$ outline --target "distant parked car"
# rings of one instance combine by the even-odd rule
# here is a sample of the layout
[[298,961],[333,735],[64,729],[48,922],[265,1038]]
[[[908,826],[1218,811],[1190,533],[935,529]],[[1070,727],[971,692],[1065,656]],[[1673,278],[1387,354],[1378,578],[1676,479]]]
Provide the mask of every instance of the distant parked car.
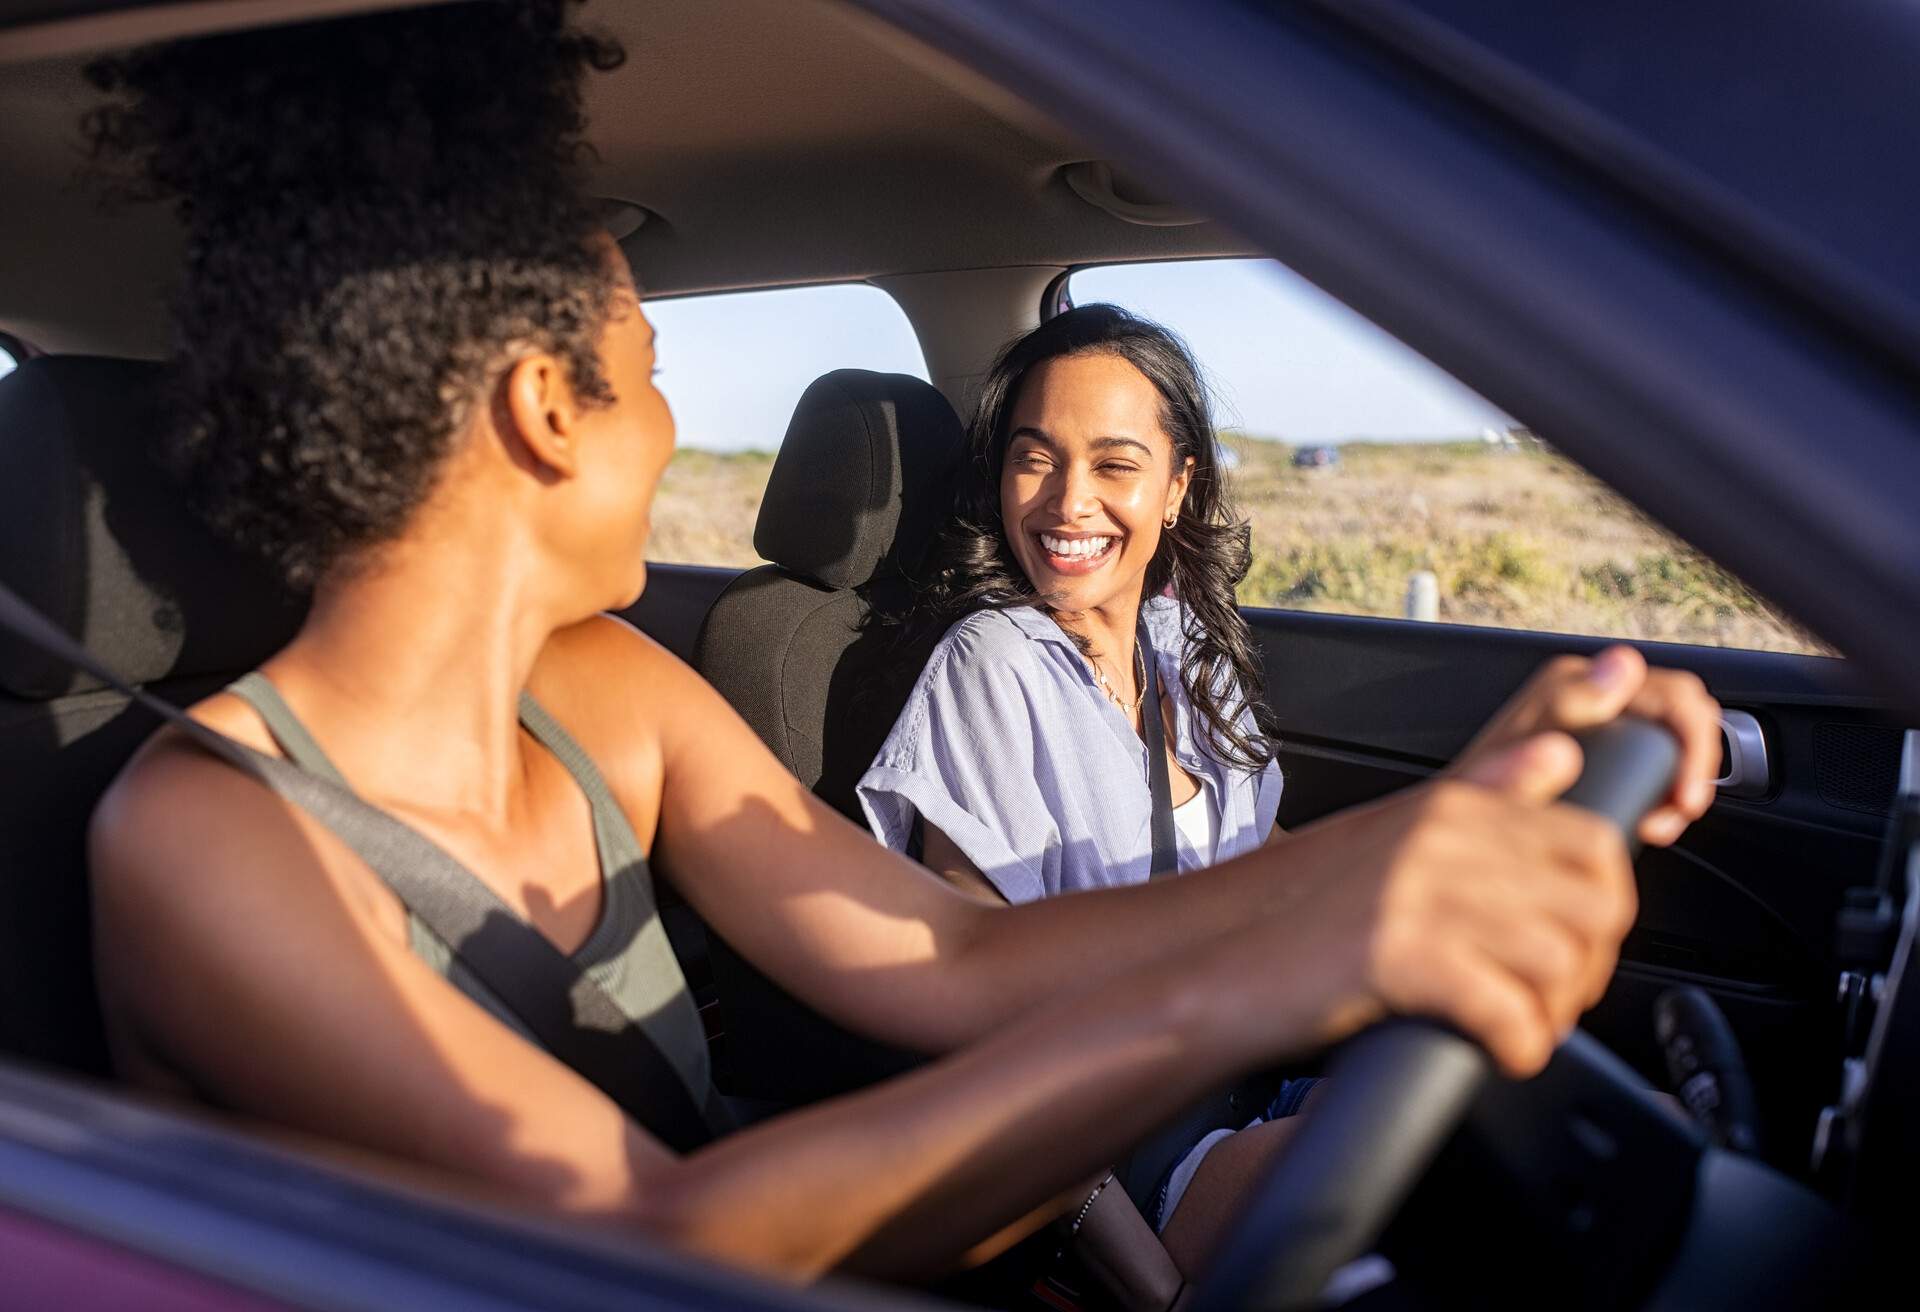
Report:
[[1292,462],[1295,468],[1336,468],[1340,462],[1340,454],[1337,447],[1322,445],[1301,447],[1294,452]]

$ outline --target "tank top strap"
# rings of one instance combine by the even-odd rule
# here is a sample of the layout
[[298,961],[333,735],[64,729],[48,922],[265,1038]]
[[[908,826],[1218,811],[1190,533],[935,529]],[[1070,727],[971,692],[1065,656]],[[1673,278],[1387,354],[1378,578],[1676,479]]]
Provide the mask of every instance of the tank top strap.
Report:
[[588,800],[600,856],[604,898],[601,921],[576,956],[636,1023],[649,1032],[691,1089],[702,1091],[710,1108],[714,1100],[710,1062],[704,1028],[660,915],[652,874],[635,830],[594,761],[571,734],[531,696],[523,692],[519,707],[522,724],[568,770]]
[[[629,1020],[645,1032],[715,1125],[727,1125],[730,1116],[714,1091],[704,1030],[682,971],[658,915],[651,877],[638,837],[599,770],[577,741],[530,696],[522,693],[519,704],[521,724],[564,766],[588,800],[598,850],[604,899],[601,920],[573,958]],[[344,778],[269,679],[255,671],[234,682],[229,689],[258,713],[288,761],[350,789]],[[409,945],[427,964],[511,1028],[540,1043],[457,954],[408,909]],[[374,866],[374,874],[388,880],[388,872]]]
[[[644,858],[637,836],[595,763],[570,733],[528,693],[522,692],[518,707],[521,723],[567,770],[587,799],[600,843],[600,864],[604,879]],[[348,789],[350,784],[271,681],[259,671],[252,671],[231,683],[226,690],[242,699],[258,714],[286,758],[306,770]]]
[[267,677],[257,670],[245,674],[227,687],[227,691],[245,701],[258,715],[285,756],[297,766],[351,791],[351,786]]
[[538,742],[554,755],[569,772],[586,797],[597,826],[615,841],[616,851],[602,851],[603,868],[616,871],[633,859],[644,857],[638,839],[619,804],[594,761],[571,734],[528,693],[523,691],[519,700],[520,721]]

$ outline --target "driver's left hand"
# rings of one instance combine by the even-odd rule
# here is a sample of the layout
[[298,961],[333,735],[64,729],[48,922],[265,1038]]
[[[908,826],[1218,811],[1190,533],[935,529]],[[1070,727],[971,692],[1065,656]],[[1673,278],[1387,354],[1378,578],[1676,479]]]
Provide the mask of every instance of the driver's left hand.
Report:
[[1577,732],[1604,724],[1623,714],[1632,714],[1666,726],[1682,746],[1681,758],[1669,796],[1644,818],[1637,833],[1644,842],[1665,847],[1711,806],[1720,754],[1719,706],[1696,675],[1684,671],[1650,668],[1638,651],[1627,645],[1615,645],[1589,659],[1568,654],[1550,660],[1500,709],[1452,766],[1456,772],[1543,731]]

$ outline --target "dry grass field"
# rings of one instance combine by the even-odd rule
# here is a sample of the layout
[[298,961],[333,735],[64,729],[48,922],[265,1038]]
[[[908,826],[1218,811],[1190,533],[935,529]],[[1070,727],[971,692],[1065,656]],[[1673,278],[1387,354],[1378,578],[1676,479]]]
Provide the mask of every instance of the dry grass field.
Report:
[[[1334,469],[1294,469],[1291,447],[1234,434],[1226,439],[1239,458],[1232,491],[1253,526],[1255,562],[1239,593],[1242,604],[1381,616],[1402,615],[1410,576],[1424,569],[1436,575],[1441,621],[1793,652],[1820,652],[1823,648],[1718,567],[1663,532],[1571,462],[1547,450],[1500,451],[1478,442],[1431,444],[1348,444]],[[750,533],[773,457],[764,453],[724,454],[683,449],[668,468],[654,511],[653,557],[657,560],[743,566],[758,563]]]

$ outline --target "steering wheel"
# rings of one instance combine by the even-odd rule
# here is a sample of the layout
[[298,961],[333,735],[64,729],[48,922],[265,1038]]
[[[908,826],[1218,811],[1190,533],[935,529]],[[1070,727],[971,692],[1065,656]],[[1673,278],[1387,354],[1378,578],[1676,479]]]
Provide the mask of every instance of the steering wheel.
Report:
[[[1313,1107],[1234,1227],[1196,1299],[1195,1310],[1313,1307],[1336,1269],[1369,1251],[1493,1074],[1489,1057],[1476,1043],[1437,1023],[1396,1018],[1369,1028],[1343,1045],[1329,1068],[1329,1080],[1338,1093]],[[1667,731],[1643,720],[1624,718],[1580,737],[1586,758],[1581,777],[1562,798],[1615,821],[1634,849],[1638,821],[1666,794],[1679,760],[1678,745]]]

